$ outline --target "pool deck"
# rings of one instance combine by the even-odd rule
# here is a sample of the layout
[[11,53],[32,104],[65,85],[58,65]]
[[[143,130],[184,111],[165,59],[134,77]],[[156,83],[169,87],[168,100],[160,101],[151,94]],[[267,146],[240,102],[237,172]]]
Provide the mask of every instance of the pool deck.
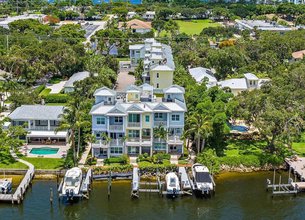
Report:
[[[68,145],[24,145],[20,150],[20,152],[28,157],[35,158],[64,158],[67,154],[69,147]],[[40,154],[34,154],[30,153],[32,149],[39,148],[45,148],[43,147],[54,148],[58,148],[58,152],[55,154],[48,154],[44,155]]]

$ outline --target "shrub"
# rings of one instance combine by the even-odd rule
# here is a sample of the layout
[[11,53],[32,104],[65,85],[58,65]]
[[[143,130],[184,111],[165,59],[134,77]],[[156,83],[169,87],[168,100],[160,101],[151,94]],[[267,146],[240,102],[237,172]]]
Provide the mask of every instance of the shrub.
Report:
[[113,157],[105,159],[104,162],[106,164],[117,163],[126,165],[127,163],[127,159],[129,158],[125,155],[120,156],[122,157]]
[[66,103],[68,100],[68,95],[66,94],[50,94],[46,96],[45,99],[46,103]]
[[164,173],[175,171],[176,171],[177,167],[176,165],[170,164],[165,165],[163,164],[140,164],[139,167],[141,171],[142,172],[155,173],[159,172]]
[[106,174],[110,171],[114,172],[123,173],[131,172],[133,170],[133,166],[131,165],[120,165],[116,166],[110,166],[96,167],[93,169],[93,173],[96,174]]
[[36,88],[35,87],[35,91],[34,89],[35,93],[39,94],[45,89],[45,85],[41,85]]

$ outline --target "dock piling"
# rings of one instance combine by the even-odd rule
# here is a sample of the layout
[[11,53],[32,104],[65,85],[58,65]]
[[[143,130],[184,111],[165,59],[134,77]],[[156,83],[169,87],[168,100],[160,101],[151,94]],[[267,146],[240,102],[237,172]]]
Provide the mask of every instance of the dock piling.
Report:
[[50,200],[51,206],[53,203],[53,190],[54,189],[50,188]]

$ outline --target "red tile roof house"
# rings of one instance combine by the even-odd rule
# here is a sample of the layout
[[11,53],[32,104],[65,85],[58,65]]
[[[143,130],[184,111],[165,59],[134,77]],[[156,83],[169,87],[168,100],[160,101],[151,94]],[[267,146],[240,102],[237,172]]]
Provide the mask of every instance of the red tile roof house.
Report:
[[294,60],[302,60],[303,59],[305,54],[305,50],[300,50],[302,51],[297,51],[292,53],[292,56]]
[[143,34],[151,31],[152,29],[151,22],[146,22],[136,19],[134,19],[127,22],[119,22],[118,29],[119,27],[119,30],[131,29],[133,33],[139,33]]

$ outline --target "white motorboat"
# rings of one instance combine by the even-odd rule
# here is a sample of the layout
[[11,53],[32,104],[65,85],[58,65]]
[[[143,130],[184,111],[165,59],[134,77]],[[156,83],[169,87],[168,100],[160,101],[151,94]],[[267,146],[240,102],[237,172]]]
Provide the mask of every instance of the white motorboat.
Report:
[[214,183],[212,175],[210,173],[208,168],[201,164],[197,163],[192,166],[192,172],[194,180],[194,184],[195,190],[200,191],[201,191],[202,194],[211,194],[211,192],[214,192],[214,187],[215,183]]
[[11,193],[12,189],[12,178],[3,178],[5,179],[0,179],[0,194],[6,194]]
[[167,195],[169,195],[176,196],[174,195],[179,194],[180,190],[179,178],[178,177],[174,172],[171,172],[167,174],[165,180],[166,178],[166,185]]
[[73,197],[77,196],[80,194],[82,179],[82,171],[80,168],[76,167],[73,168],[68,170],[65,175],[63,184],[62,189],[62,193],[64,196],[65,194],[67,198],[72,199],[73,199]]

